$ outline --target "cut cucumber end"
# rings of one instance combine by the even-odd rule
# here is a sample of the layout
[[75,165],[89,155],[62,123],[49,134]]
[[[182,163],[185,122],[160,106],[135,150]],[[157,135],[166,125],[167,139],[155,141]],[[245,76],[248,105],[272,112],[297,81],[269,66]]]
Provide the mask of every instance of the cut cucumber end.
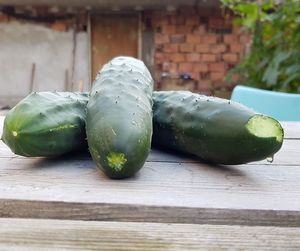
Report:
[[121,171],[124,165],[127,161],[127,159],[125,157],[124,153],[121,153],[111,152],[107,157],[108,164],[113,170],[118,172]]
[[278,121],[270,117],[263,115],[257,114],[259,115],[255,115],[247,122],[246,127],[250,133],[258,137],[265,138],[274,138],[274,136],[279,143],[283,142],[283,140],[284,132],[282,127]]

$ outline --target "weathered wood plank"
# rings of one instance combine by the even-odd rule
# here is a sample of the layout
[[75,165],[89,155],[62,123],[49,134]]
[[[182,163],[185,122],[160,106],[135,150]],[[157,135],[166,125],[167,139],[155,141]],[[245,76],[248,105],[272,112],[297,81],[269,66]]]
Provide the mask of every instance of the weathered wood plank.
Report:
[[284,128],[284,132],[285,132],[284,138],[293,139],[300,139],[300,132],[299,128],[300,122],[281,122],[282,127]]
[[300,168],[292,166],[283,166],[275,167],[262,165],[227,167],[219,167],[196,163],[170,163],[148,162],[142,170],[134,178],[118,181],[109,179],[96,169],[94,163],[90,160],[61,159],[57,160],[29,159],[5,159],[0,159],[0,217],[31,217],[42,218],[115,220],[172,222],[191,223],[269,225],[300,226]]
[[300,227],[299,215],[299,211],[267,210],[229,209],[223,208],[224,209],[208,208],[173,207],[161,206],[134,205],[103,203],[85,203],[63,202],[37,201],[11,200],[0,200],[0,217],[23,218],[77,220],[81,220],[131,222],[146,222],[169,223],[200,224],[223,225],[267,226],[296,227]]
[[170,250],[241,250],[300,250],[300,228],[264,227],[213,225],[179,224],[175,224],[116,222],[74,221],[59,220],[9,219],[0,219],[0,250],[28,250],[32,251],[39,250],[127,250],[161,251]]

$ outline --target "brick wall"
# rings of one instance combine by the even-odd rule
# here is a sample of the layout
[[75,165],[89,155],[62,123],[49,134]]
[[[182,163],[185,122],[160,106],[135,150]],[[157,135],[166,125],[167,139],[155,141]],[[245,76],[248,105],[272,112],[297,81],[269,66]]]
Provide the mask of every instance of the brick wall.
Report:
[[17,21],[23,23],[35,23],[52,29],[59,32],[63,32],[68,31],[72,29],[76,26],[77,31],[86,31],[86,10],[79,10],[75,9],[70,12],[63,8],[59,9],[54,7],[40,6],[33,7],[29,6],[19,6],[17,7],[7,7],[3,9],[5,10],[0,12],[0,23],[6,23],[13,22]]
[[232,24],[232,17],[225,18],[221,10],[215,9],[203,10],[184,8],[171,13],[167,12],[156,12],[152,13],[152,25],[154,32],[155,50],[154,54],[155,70],[155,79],[159,83],[161,88],[164,88],[163,84],[166,79],[171,79],[178,78],[183,72],[189,75],[194,79],[195,85],[194,91],[202,92],[208,94],[212,94],[216,90],[221,89],[232,90],[232,83],[225,83],[224,78],[228,70],[238,63],[244,54],[247,44],[250,40],[248,35],[242,33],[240,29]]

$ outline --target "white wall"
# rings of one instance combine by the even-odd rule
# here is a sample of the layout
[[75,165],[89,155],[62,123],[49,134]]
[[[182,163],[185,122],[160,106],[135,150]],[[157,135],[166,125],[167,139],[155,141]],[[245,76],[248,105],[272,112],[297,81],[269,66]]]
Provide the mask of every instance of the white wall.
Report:
[[[27,95],[30,91],[32,64],[35,63],[34,87],[35,91],[50,90],[65,91],[66,71],[67,69],[69,82],[71,82],[72,62],[73,36],[73,31],[63,32],[58,32],[41,25],[35,24],[12,22],[10,23],[0,23],[0,107],[4,105],[13,105],[19,100]],[[88,90],[89,86],[88,57],[88,41],[86,33],[82,32],[77,34],[76,39],[77,44],[76,49],[74,80],[75,86],[74,91],[78,88],[79,81],[82,80],[84,85],[84,90]]]

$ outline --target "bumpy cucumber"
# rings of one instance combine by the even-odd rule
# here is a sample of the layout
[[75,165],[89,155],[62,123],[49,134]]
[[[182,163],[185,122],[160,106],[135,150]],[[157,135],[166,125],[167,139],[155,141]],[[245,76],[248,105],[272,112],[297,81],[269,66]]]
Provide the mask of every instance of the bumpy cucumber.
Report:
[[56,92],[34,92],[21,101],[9,112],[5,118],[2,139],[6,145],[8,145],[13,152],[19,155],[31,157],[43,156],[44,157],[51,157],[58,156],[71,151],[76,150],[83,149],[87,147],[85,136],[86,105],[88,101],[88,93]]
[[154,125],[153,140],[154,144],[160,145],[196,155],[209,162],[220,164],[241,164],[264,159],[272,156],[280,149],[283,142],[283,130],[279,122],[272,118],[259,114],[252,110],[238,103],[223,99],[205,96],[188,92],[180,91],[167,91],[163,92],[154,92],[153,95],[154,104],[153,109],[153,121]]
[[151,148],[152,126],[152,99],[153,81],[151,75],[142,61],[129,57],[118,57],[113,59],[103,67],[97,76],[90,94],[90,99],[87,106],[87,114],[86,129],[89,149],[93,159],[97,165],[108,177],[117,179],[129,177],[133,175],[143,166]]

